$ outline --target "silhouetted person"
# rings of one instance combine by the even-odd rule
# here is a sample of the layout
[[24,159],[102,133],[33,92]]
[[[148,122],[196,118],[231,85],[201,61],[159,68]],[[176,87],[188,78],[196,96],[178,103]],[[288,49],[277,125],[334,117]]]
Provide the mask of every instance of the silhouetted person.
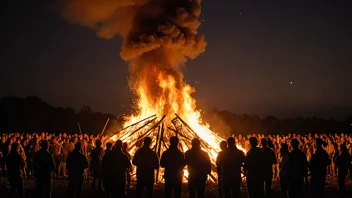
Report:
[[92,150],[90,155],[91,159],[91,166],[93,178],[92,179],[92,189],[95,189],[96,183],[97,179],[98,181],[98,190],[102,190],[102,166],[101,168],[102,161],[104,154],[104,150],[101,146],[102,144],[101,140],[96,140],[96,148],[95,148]]
[[118,140],[115,145],[114,149],[110,152],[106,154],[103,158],[102,164],[103,170],[104,175],[106,175],[104,178],[104,183],[107,187],[107,191],[106,192],[108,197],[110,197],[110,192],[112,197],[122,198],[125,197],[126,181],[126,170],[130,168],[131,164],[130,160],[126,154],[122,152],[122,141]]
[[59,173],[61,169],[60,168],[62,168],[63,176],[66,177],[67,177],[67,167],[66,162],[68,155],[70,152],[70,145],[69,138],[65,139],[64,140],[64,141],[62,145],[62,153],[61,164],[60,162],[61,167],[59,168]]
[[49,144],[48,141],[44,140],[40,142],[41,149],[35,153],[33,161],[34,176],[36,179],[36,184],[38,196],[36,197],[50,198],[51,196],[52,184],[52,173],[55,169],[55,165],[54,163],[53,156],[49,153],[48,148]]
[[58,169],[61,161],[62,155],[61,156],[62,149],[62,145],[59,143],[58,142],[56,138],[52,138],[52,143],[50,147],[49,151],[53,156],[56,169],[54,172],[54,176],[57,177],[61,176],[59,175],[59,171]]
[[159,167],[159,160],[157,155],[150,147],[152,140],[150,137],[146,137],[144,140],[143,146],[139,149],[137,150],[135,154],[132,162],[137,168],[136,172],[137,176],[136,197],[136,198],[140,198],[142,195],[145,186],[147,192],[147,196],[148,198],[152,198],[153,196],[154,184],[154,173]]
[[267,142],[268,141],[264,138],[261,139],[261,143],[262,147],[261,150],[263,153],[263,162],[262,162],[264,174],[264,183],[265,197],[271,197],[271,188],[273,173],[273,168],[272,168],[274,164],[277,164],[277,160],[275,154],[275,152],[268,146]]
[[257,138],[253,137],[252,136],[249,140],[251,148],[250,149],[247,153],[244,164],[244,168],[247,182],[248,193],[248,197],[251,198],[260,198],[264,197],[264,187],[263,189],[264,181],[264,177],[263,173],[264,169],[263,164],[263,152],[257,146],[258,142]]
[[164,151],[161,157],[160,164],[161,167],[165,168],[164,174],[165,184],[165,197],[167,198],[171,198],[172,194],[173,189],[174,190],[175,198],[181,198],[182,179],[183,177],[183,170],[185,166],[185,158],[184,153],[179,150],[178,147],[179,142],[178,138],[174,136],[170,138],[170,146],[168,150]]
[[109,141],[106,145],[105,155],[104,156],[102,160],[102,167],[103,183],[105,194],[110,198],[112,192],[113,186],[113,178],[111,173],[111,169],[110,165],[113,158],[111,155],[112,155],[112,143],[110,142]]
[[281,159],[280,164],[280,170],[279,174],[280,178],[280,187],[282,198],[287,198],[289,195],[289,191],[291,180],[291,176],[290,155],[287,144],[282,144],[280,150]]
[[222,165],[218,163],[222,160],[218,160],[221,159],[222,159],[226,149],[227,149],[227,142],[225,141],[221,141],[220,143],[220,147],[221,151],[219,153],[217,157],[216,164],[217,168],[218,180],[218,192],[219,198],[223,198],[223,188],[222,175],[223,177],[222,170]]
[[67,165],[68,177],[69,184],[68,185],[68,193],[69,197],[80,197],[82,191],[84,180],[84,170],[88,168],[88,162],[86,157],[82,152],[82,144],[81,142],[77,142],[74,146],[75,147],[73,151],[69,153],[69,154],[66,161]]
[[309,164],[309,168],[311,171],[311,188],[312,198],[319,198],[323,197],[324,190],[324,186],[327,172],[327,167],[331,162],[329,156],[326,151],[322,148],[323,140],[317,137],[316,142],[316,150],[314,154],[312,156]]
[[106,143],[106,148],[104,152],[104,156],[108,153],[112,151],[112,146],[114,145],[110,142]]
[[[132,165],[130,168],[126,170],[127,183],[126,190],[129,190],[131,186],[131,179]],[[130,160],[131,160],[131,156],[127,150],[128,148],[128,144],[127,142],[123,142],[122,147],[122,152],[126,155],[127,155]]]
[[7,166],[8,178],[10,186],[10,191],[11,197],[16,197],[16,191],[17,191],[20,197],[24,197],[24,182],[23,180],[25,176],[24,172],[26,165],[26,163],[22,156],[19,152],[19,144],[15,142],[11,146],[11,150],[8,156],[7,157]]
[[340,145],[340,147],[341,153],[336,157],[335,162],[338,172],[338,185],[340,196],[340,197],[344,197],[345,184],[345,180],[348,173],[348,171],[351,165],[351,158],[350,154],[349,154],[345,144]]
[[5,176],[6,174],[5,168],[6,164],[6,161],[8,153],[8,144],[6,142],[6,138],[4,137],[1,138],[0,147],[0,167],[2,172],[1,173],[2,176]]
[[232,136],[227,139],[228,148],[224,150],[224,151],[223,155],[218,156],[217,161],[217,165],[221,167],[221,171],[223,187],[223,194],[225,198],[230,198],[232,192],[232,197],[237,198],[240,196],[240,185],[242,180],[241,175],[241,167],[242,167],[245,160],[245,156],[243,152],[237,148],[235,144],[235,140]]
[[295,138],[290,141],[290,143],[293,150],[290,153],[290,176],[291,180],[290,182],[291,186],[289,190],[290,198],[301,198],[303,195],[304,179],[307,174],[307,160],[306,156],[299,148],[299,141]]
[[189,174],[188,183],[189,194],[189,198],[195,198],[197,192],[197,197],[199,198],[203,198],[205,193],[205,187],[208,175],[209,174],[211,173],[211,164],[210,159],[208,153],[202,150],[200,144],[200,140],[196,138],[195,138],[191,141],[192,147],[192,148],[185,153],[185,159]]

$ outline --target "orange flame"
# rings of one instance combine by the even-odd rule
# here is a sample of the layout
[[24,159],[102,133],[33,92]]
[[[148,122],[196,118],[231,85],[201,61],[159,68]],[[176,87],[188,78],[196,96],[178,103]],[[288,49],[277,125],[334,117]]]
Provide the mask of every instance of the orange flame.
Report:
[[[223,139],[221,138],[215,133],[209,129],[209,124],[202,122],[200,111],[196,110],[196,100],[190,95],[196,90],[189,85],[183,82],[181,77],[181,82],[176,80],[174,76],[157,70],[152,70],[153,75],[158,72],[156,80],[158,87],[162,91],[158,91],[159,95],[157,96],[152,96],[149,94],[153,93],[145,80],[151,80],[148,78],[140,79],[138,86],[135,90],[139,98],[137,102],[138,113],[125,117],[124,128],[143,119],[152,115],[155,115],[160,118],[165,115],[164,123],[170,124],[172,119],[174,118],[175,113],[179,115],[194,131],[199,137],[210,145],[210,149],[207,150],[210,156],[212,163],[215,164],[217,156],[220,151],[220,143]],[[110,139],[116,140],[122,138],[128,142],[134,140],[139,137],[137,135],[131,136],[128,134],[122,134],[120,135],[114,136]],[[188,150],[187,145],[181,144],[183,150]],[[187,179],[188,174],[188,170],[184,170],[184,175]],[[239,145],[236,147],[245,152],[247,151]],[[136,149],[135,147],[131,152],[134,153]]]

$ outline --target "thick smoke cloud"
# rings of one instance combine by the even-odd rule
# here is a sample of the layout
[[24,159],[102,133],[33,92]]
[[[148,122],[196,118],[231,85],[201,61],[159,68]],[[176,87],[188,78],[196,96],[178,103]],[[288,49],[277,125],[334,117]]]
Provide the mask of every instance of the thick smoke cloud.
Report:
[[159,97],[165,93],[164,89],[156,79],[160,78],[160,74],[171,75],[175,81],[175,88],[180,89],[186,85],[183,81],[183,76],[180,70],[180,66],[188,60],[196,58],[200,53],[204,52],[206,44],[203,34],[198,34],[197,30],[200,25],[198,18],[201,13],[201,0],[67,0],[62,2],[62,16],[70,22],[94,29],[99,37],[109,39],[117,35],[121,36],[124,41],[120,54],[122,59],[129,61],[132,82],[132,86],[136,91],[142,84],[148,96],[155,97]]
[[175,58],[184,63],[184,58],[194,58],[205,49],[206,43],[202,34],[198,35],[197,30],[200,24],[198,18],[201,12],[200,0],[68,0],[62,3],[62,14],[65,19],[72,23],[88,27],[96,30],[99,37],[109,39],[119,34],[124,40],[124,45],[120,56],[125,60],[130,60],[140,56],[144,53],[152,51],[161,47],[178,57]]

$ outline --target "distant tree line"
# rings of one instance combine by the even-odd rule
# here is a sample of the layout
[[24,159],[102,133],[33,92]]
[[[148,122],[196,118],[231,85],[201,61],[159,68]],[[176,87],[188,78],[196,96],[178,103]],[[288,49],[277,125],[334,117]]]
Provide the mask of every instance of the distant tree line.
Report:
[[352,131],[352,116],[343,121],[338,121],[334,119],[329,119],[314,117],[302,118],[304,117],[288,118],[279,119],[273,116],[268,116],[265,118],[261,118],[257,115],[251,115],[245,114],[241,115],[237,115],[225,110],[221,111],[215,109],[203,112],[203,121],[209,123],[211,128],[212,129],[220,134],[224,135],[225,137],[234,134],[250,134],[257,133],[270,135],[271,134],[302,134],[315,133],[336,134],[346,133],[350,134]]
[[[25,98],[11,97],[7,97],[0,99],[0,133],[15,132],[27,133],[38,132],[46,132],[57,133],[55,132],[79,133],[78,121],[83,133],[94,134],[100,134],[108,118],[111,118],[105,133],[110,135],[116,132],[122,128],[123,117],[119,118],[111,114],[105,114],[98,112],[94,112],[89,106],[85,106],[78,112],[71,108],[54,107],[46,103],[36,96],[32,96]],[[251,134],[255,133],[268,134],[283,134],[294,133],[298,134],[317,133],[352,133],[352,117],[347,118],[345,121],[339,121],[332,119],[316,118],[318,117],[306,118],[301,117],[280,119],[272,116],[261,118],[257,115],[247,115],[249,114],[237,115],[227,111],[220,111],[216,109],[203,111],[202,115],[203,121],[209,123],[211,129],[220,135],[226,137],[233,134]]]
[[79,124],[83,133],[92,134],[97,134],[101,132],[108,118],[110,119],[107,129],[111,134],[111,130],[116,131],[121,127],[122,119],[117,120],[117,117],[111,114],[105,114],[98,112],[94,112],[89,106],[85,106],[78,112],[71,108],[54,107],[46,103],[36,96],[32,96],[25,98],[11,97],[7,97],[0,99],[0,133],[13,132],[29,133],[38,132],[49,132],[54,133],[58,132],[63,133],[63,132],[70,133],[80,133],[78,125]]

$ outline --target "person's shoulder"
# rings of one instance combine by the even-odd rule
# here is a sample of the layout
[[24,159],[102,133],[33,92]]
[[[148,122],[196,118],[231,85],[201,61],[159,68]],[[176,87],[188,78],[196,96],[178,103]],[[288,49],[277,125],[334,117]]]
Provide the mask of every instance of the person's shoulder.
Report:
[[306,156],[306,154],[301,150],[299,150],[299,154],[302,156]]
[[12,153],[11,152],[7,155],[7,159],[10,160],[14,157]]
[[252,153],[253,152],[251,148],[250,150],[247,151],[246,156],[250,156]]
[[154,150],[150,149],[148,151],[150,155],[158,156],[157,155],[157,154]]
[[121,156],[122,157],[125,159],[130,160],[130,158],[126,153],[122,153]]
[[268,147],[269,152],[274,153],[275,153],[274,149]]
[[179,149],[177,153],[180,157],[184,157],[185,154],[183,154],[185,153],[180,150]]
[[186,155],[188,156],[189,155],[192,153],[192,150],[190,149],[186,151],[185,154]]
[[168,155],[170,153],[170,149],[165,149],[167,150],[163,151],[162,155]]
[[21,154],[20,153],[16,153],[14,157],[22,159],[23,158]]
[[224,155],[226,153],[224,152],[226,151],[222,150],[218,153],[218,157],[220,157]]
[[143,152],[143,148],[138,148],[135,153],[135,155],[140,153]]
[[74,154],[75,156],[74,151],[72,151],[68,153],[68,157],[74,156]]
[[79,152],[79,156],[83,159],[87,159],[87,158],[83,153]]
[[238,155],[245,156],[245,154],[242,150],[238,149],[237,148],[237,152],[240,154]]
[[205,151],[201,149],[200,151],[203,156],[208,157],[209,157],[209,156],[208,152]]

